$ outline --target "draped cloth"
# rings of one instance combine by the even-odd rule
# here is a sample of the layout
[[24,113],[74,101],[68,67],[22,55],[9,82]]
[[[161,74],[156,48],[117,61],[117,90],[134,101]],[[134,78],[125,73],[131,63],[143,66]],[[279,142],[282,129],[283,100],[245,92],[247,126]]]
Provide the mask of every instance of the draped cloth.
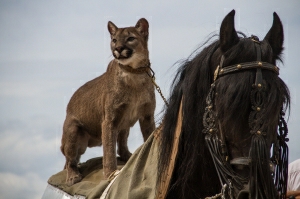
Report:
[[[153,133],[141,147],[136,150],[126,164],[118,159],[118,169],[124,168],[116,177],[112,185],[108,191],[105,199],[109,198],[113,199],[115,198],[130,199],[155,198],[155,191],[157,172],[157,168],[158,142]],[[113,179],[104,179],[103,172],[102,157],[91,159],[79,165],[79,169],[83,176],[83,179],[79,182],[71,186],[66,185],[66,179],[67,171],[64,170],[50,177],[47,183],[67,193],[72,196],[77,196],[75,195],[83,196],[88,199],[100,198],[100,197],[111,181]]]
[[78,196],[83,196],[83,198],[92,199],[96,198],[107,199],[114,199],[118,198],[127,199],[164,199],[166,195],[176,161],[178,145],[180,137],[182,120],[182,104],[180,105],[179,116],[177,122],[173,144],[172,153],[169,159],[170,163],[163,174],[162,181],[159,185],[158,190],[156,190],[157,178],[158,178],[157,171],[158,166],[159,144],[162,125],[155,130],[146,141],[145,143],[136,150],[126,164],[118,159],[118,169],[122,171],[116,171],[116,175],[109,179],[104,179],[103,172],[102,157],[90,159],[86,162],[79,164],[79,171],[83,176],[83,180],[69,187],[66,183],[66,178],[67,172],[64,170],[50,177],[48,181],[49,184],[66,193],[75,199]]

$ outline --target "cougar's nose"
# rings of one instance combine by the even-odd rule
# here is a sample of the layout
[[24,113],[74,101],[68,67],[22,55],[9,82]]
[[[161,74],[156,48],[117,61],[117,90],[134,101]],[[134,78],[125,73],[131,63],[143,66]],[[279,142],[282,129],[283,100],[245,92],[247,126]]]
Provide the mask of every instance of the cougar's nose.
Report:
[[120,54],[124,48],[121,46],[115,48]]

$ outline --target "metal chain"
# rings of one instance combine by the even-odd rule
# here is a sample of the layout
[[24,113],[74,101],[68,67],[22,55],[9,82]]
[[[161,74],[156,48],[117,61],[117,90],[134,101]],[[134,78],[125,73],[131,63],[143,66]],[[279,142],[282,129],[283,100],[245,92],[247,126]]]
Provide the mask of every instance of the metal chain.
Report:
[[169,105],[166,99],[162,93],[162,92],[159,86],[156,84],[155,79],[156,78],[151,78],[152,82],[154,85],[156,89],[161,96],[166,105],[166,106],[170,106]]
[[152,79],[151,80],[157,91],[160,95],[167,107],[169,106],[169,105],[160,88],[156,83],[155,80],[155,74],[151,67],[148,68],[151,70],[152,74],[147,72],[148,76]]

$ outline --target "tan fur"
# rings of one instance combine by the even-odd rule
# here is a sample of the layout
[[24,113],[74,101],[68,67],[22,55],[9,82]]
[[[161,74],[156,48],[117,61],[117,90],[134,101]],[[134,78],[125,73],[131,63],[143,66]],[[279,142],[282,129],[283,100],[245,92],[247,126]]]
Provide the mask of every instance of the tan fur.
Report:
[[292,199],[300,199],[300,191],[288,191],[286,195],[286,198],[289,199],[289,198]]
[[108,29],[111,35],[111,49],[115,59],[110,62],[106,72],[102,75],[88,82],[78,89],[71,98],[67,108],[67,113],[63,128],[61,151],[65,155],[66,159],[65,169],[67,169],[67,181],[69,185],[79,182],[83,178],[77,167],[81,156],[85,151],[87,147],[91,147],[103,145],[103,157],[104,173],[107,178],[111,173],[117,169],[116,158],[116,143],[118,148],[117,152],[122,160],[126,161],[130,158],[131,154],[128,149],[127,140],[129,134],[129,130],[138,120],[145,141],[155,128],[154,118],[155,102],[155,98],[154,87],[149,76],[145,73],[137,74],[132,73],[120,68],[119,63],[135,68],[144,67],[149,63],[149,56],[147,44],[148,38],[148,24],[147,20],[142,18],[137,23],[135,27],[119,28],[111,22],[108,22]]

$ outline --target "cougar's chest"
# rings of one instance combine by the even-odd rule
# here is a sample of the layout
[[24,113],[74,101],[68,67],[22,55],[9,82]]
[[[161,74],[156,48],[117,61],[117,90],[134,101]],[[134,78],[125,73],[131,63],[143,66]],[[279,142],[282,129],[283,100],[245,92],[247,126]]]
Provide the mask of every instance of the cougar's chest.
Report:
[[118,108],[118,112],[122,115],[119,124],[120,128],[127,128],[134,125],[137,121],[139,119],[145,115],[146,106],[147,108],[151,103],[155,103],[154,92],[153,86],[149,77],[138,75],[128,75],[124,74],[121,81],[123,81],[120,85],[119,90],[122,95],[122,102]]
[[124,113],[122,123],[121,121],[120,126],[124,128],[131,127],[136,123],[141,116],[141,106],[140,104],[136,104],[130,103],[132,104],[127,104],[127,108],[125,112]]

